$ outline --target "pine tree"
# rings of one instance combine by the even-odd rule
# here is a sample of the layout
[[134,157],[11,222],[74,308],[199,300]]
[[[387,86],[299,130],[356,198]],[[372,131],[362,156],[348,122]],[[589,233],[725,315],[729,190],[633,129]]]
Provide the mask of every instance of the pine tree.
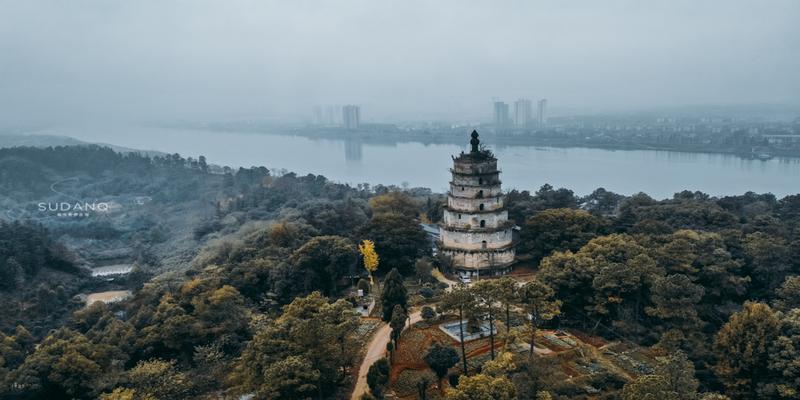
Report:
[[441,307],[443,311],[457,311],[459,320],[459,335],[462,357],[463,372],[466,376],[468,372],[464,334],[464,316],[472,313],[475,308],[475,299],[473,294],[465,284],[460,284],[453,287],[451,291],[444,295],[442,300]]
[[529,356],[533,358],[534,352],[535,338],[539,322],[543,320],[549,320],[560,314],[561,301],[553,299],[555,294],[554,290],[545,284],[535,279],[522,286],[520,293],[520,303],[529,316],[531,324],[530,351]]
[[392,329],[391,334],[391,338],[394,343],[394,349],[399,348],[398,344],[398,340],[405,326],[406,319],[408,318],[406,314],[401,305],[398,304],[394,306],[390,322],[390,325]]
[[367,378],[367,382],[371,392],[375,397],[382,398],[384,390],[389,381],[390,373],[390,364],[386,358],[381,358],[369,367]]
[[776,340],[780,330],[780,320],[767,304],[747,302],[742,310],[732,315],[727,323],[718,332],[715,339],[715,345],[719,361],[715,368],[718,375],[726,386],[729,395],[738,398],[758,398],[758,392],[770,379],[768,366],[769,358],[768,347]]
[[437,385],[441,391],[442,387],[441,382],[444,377],[447,373],[449,369],[456,365],[459,361],[459,357],[455,350],[450,347],[443,346],[435,342],[434,345],[430,347],[424,357],[425,361],[434,372],[438,379]]
[[392,314],[395,305],[400,305],[407,313],[407,291],[404,285],[402,276],[400,274],[397,269],[392,269],[389,274],[385,277],[381,295],[382,313],[382,319],[386,322],[391,321]]

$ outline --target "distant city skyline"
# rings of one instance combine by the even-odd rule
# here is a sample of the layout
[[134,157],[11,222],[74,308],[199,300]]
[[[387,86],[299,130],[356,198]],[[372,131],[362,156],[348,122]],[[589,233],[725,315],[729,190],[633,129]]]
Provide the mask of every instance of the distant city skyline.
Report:
[[499,99],[494,99],[493,104],[493,114],[492,123],[495,128],[501,130],[512,128],[517,129],[526,129],[534,127],[541,128],[545,126],[546,120],[547,99],[539,99],[537,102],[537,109],[536,120],[533,119],[533,110],[531,100],[526,98],[519,98],[513,103],[514,107],[513,120],[509,112],[509,104]]
[[[628,117],[650,115],[654,118],[694,117],[701,118],[731,118],[735,120],[762,119],[788,122],[800,118],[800,105],[786,104],[745,103],[739,104],[690,104],[660,107],[644,107],[592,112],[558,104],[554,108],[547,98],[538,99],[534,101],[523,97],[510,103],[498,98],[491,99],[483,109],[473,114],[449,118],[441,117],[425,118],[431,114],[423,114],[406,118],[385,118],[373,115],[366,117],[360,111],[360,123],[448,122],[462,124],[488,124],[492,126],[502,125],[506,128],[530,128],[547,125],[548,119],[552,117],[559,118],[603,117],[624,116]],[[314,105],[311,114],[306,113],[297,117],[288,117],[282,122],[310,122],[316,125],[343,126],[341,105],[334,106]],[[526,118],[522,115],[528,113],[525,101],[530,101],[531,109],[527,127],[519,122]],[[333,119],[326,117],[325,110],[334,110],[337,117]],[[318,117],[323,110],[323,118]]]

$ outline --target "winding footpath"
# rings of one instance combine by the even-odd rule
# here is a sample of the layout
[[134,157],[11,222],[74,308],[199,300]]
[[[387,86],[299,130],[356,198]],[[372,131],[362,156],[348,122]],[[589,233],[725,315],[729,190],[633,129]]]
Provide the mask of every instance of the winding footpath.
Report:
[[[380,359],[386,356],[386,347],[390,340],[391,328],[388,324],[383,323],[379,329],[375,332],[369,344],[365,355],[360,367],[355,387],[351,396],[351,400],[359,400],[363,394],[367,392],[368,387],[367,382],[367,374],[371,365]],[[420,311],[413,311],[409,317],[410,321],[406,324],[406,328],[421,320],[421,316]]]
[[[386,346],[390,339],[391,328],[387,323],[382,323],[381,327],[375,331],[369,344],[365,355],[360,367],[356,384],[350,399],[353,400],[359,400],[362,395],[367,392],[368,387],[367,382],[367,374],[371,365],[378,360],[386,356]],[[439,281],[448,285],[445,291],[450,291],[458,282],[447,279],[438,269],[434,269],[431,274]],[[411,321],[405,326],[408,327],[421,320],[421,311],[413,311],[409,317]]]

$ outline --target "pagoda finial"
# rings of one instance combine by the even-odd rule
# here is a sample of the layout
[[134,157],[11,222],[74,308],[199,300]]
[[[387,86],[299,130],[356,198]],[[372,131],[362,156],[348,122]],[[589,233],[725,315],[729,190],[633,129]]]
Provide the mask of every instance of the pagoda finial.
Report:
[[470,142],[471,146],[471,152],[474,153],[478,153],[479,151],[479,145],[480,141],[478,138],[479,134],[475,129],[471,134],[471,138]]

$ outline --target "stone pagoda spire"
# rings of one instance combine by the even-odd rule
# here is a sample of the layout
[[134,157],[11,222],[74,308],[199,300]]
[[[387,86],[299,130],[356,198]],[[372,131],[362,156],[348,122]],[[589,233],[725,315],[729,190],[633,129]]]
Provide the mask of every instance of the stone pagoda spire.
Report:
[[497,167],[497,160],[489,150],[480,150],[477,130],[471,133],[471,150],[468,154],[463,152],[457,157],[453,157],[454,164],[451,170],[452,178],[440,231],[441,241],[438,247],[442,253],[450,258],[454,269],[463,277],[498,275],[509,272],[515,256],[513,240],[513,224],[508,219],[508,215],[501,190],[500,172]]
[[478,139],[479,135],[477,131],[473,130],[471,137],[470,143],[471,145],[471,153],[477,153],[479,152],[479,148],[480,140]]

